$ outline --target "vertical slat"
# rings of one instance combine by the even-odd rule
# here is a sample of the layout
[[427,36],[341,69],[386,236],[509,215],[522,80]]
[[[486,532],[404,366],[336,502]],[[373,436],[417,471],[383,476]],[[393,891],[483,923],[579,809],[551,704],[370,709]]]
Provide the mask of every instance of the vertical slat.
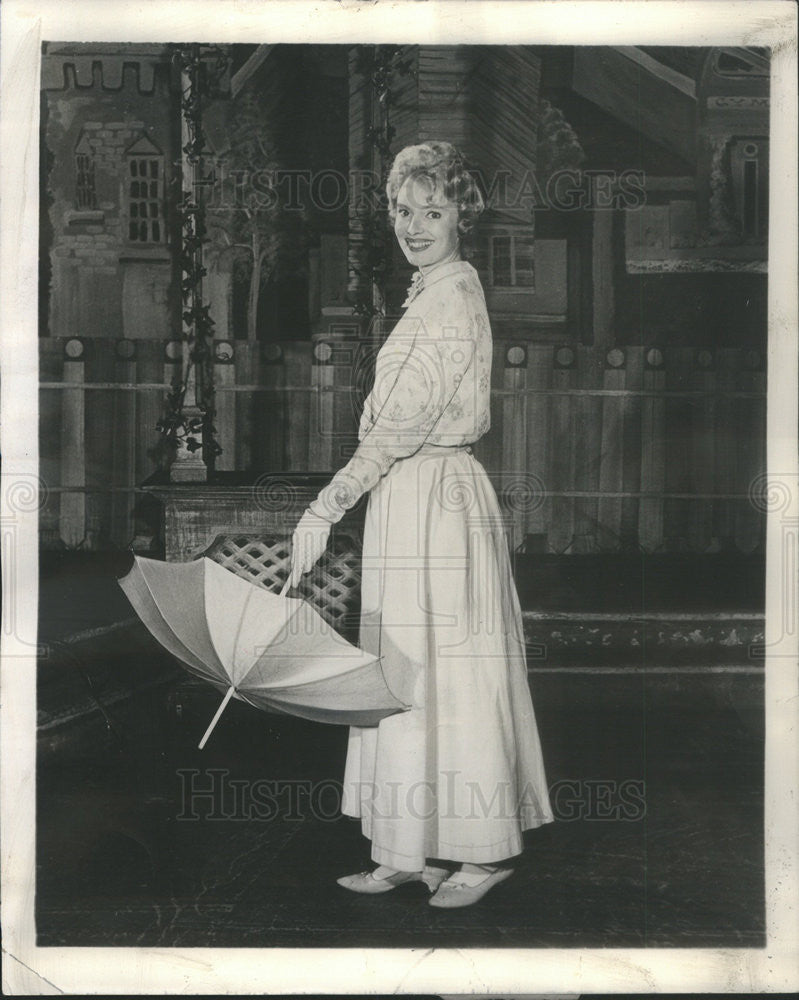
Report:
[[[158,443],[159,436],[156,428],[159,421],[165,414],[165,392],[154,390],[138,391],[135,412],[136,440],[135,480],[138,485],[148,478],[158,468],[151,452]],[[146,383],[168,383],[180,369],[180,365],[166,364],[164,360],[164,342],[160,340],[154,341],[141,340],[137,342],[139,357],[137,364],[137,373],[140,381]]]
[[[285,370],[282,360],[259,361],[255,381],[264,390],[252,395],[254,408],[252,458],[255,469],[271,472],[281,471],[285,469],[284,449],[285,427],[284,395],[283,391]],[[332,427],[328,426],[325,432],[330,433]]]
[[[663,397],[646,395],[642,398],[641,415],[641,462],[640,489],[642,493],[662,493],[665,487],[665,402]],[[638,533],[639,545],[644,552],[651,553],[660,550],[663,544],[663,497],[641,498],[639,506]],[[660,369],[643,368],[642,377],[642,389],[647,392],[662,392],[665,386],[665,372]]]
[[235,384],[236,358],[239,348],[237,342],[232,342],[234,355],[229,361],[217,360],[214,366],[215,394],[215,414],[216,440],[221,450],[215,460],[215,468],[220,471],[230,471],[235,469],[235,453],[236,411],[235,392],[227,391]]
[[308,344],[304,343],[299,344],[291,343],[285,345],[285,364],[286,382],[291,388],[289,416],[286,426],[287,440],[286,449],[288,469],[294,471],[307,471],[309,467],[308,459],[310,408],[311,393],[307,391],[310,386],[310,349]]
[[331,471],[333,466],[332,455],[333,438],[332,434],[334,411],[334,397],[333,390],[335,378],[334,365],[320,361],[311,365],[311,383],[315,390],[312,399],[309,457],[311,471]]
[[[734,350],[724,349],[717,352],[716,386],[718,395],[717,404],[717,430],[714,463],[714,484],[716,492],[724,494],[734,493],[735,488],[738,443],[736,431],[736,400],[729,394],[736,388]],[[719,540],[720,545],[725,548],[733,544],[735,533],[735,502],[730,500],[719,500],[714,504],[713,533]]]
[[[261,345],[256,342],[250,342],[250,383],[258,387],[258,391],[248,393],[250,404],[250,414],[248,428],[250,440],[249,453],[249,468],[259,473],[276,471],[271,467],[268,457],[271,451],[271,440],[272,430],[270,424],[274,411],[272,403],[271,381],[274,374],[270,366],[264,366],[261,351]],[[269,376],[265,377],[267,371]]]
[[[668,396],[666,402],[666,492],[671,493],[688,493],[690,489],[690,474],[689,453],[692,415],[690,398],[683,396]],[[680,499],[667,499],[664,504],[664,534],[671,550],[686,550],[688,545],[688,513],[691,501]],[[689,369],[691,349],[678,348],[665,352],[665,382],[667,391],[684,392],[689,388],[687,376]]]
[[527,378],[526,365],[511,367],[506,365],[504,369],[504,388],[507,394],[503,398],[503,419],[505,431],[502,443],[502,471],[501,484],[509,500],[507,512],[510,516],[512,525],[511,547],[515,551],[523,541],[525,516],[525,499],[529,493],[525,465],[527,424],[526,407],[526,392]]
[[[240,391],[235,393],[236,399],[236,469],[250,471],[253,467],[253,446],[254,406],[253,392]],[[253,385],[257,379],[258,342],[239,341],[236,346],[236,383],[240,385]]]
[[66,488],[77,487],[78,491],[72,492],[67,489],[62,495],[59,522],[60,537],[67,548],[75,548],[83,544],[86,536],[86,496],[82,491],[86,484],[85,475],[85,396],[83,385],[85,378],[85,364],[83,360],[67,360],[64,365],[64,383],[70,387],[62,390],[61,443],[61,485]]
[[[526,456],[521,454],[522,461],[526,458],[526,467],[538,489],[545,491],[551,488],[551,479],[549,473],[550,452],[549,447],[549,418],[551,410],[551,398],[543,391],[551,387],[552,363],[552,351],[550,345],[528,344],[528,357],[527,382],[528,389],[527,412]],[[527,533],[543,537],[544,551],[548,551],[548,531],[551,520],[552,503],[550,497],[543,497],[528,514],[526,525]]]
[[[573,485],[574,465],[574,419],[572,398],[567,394],[553,394],[550,430],[550,473],[553,491],[570,491]],[[574,497],[553,496],[552,515],[549,534],[550,551],[561,553],[570,551],[574,538]],[[574,381],[573,375],[574,369],[555,367],[552,373],[552,390],[570,389]]]
[[[578,356],[579,385],[583,391],[574,401],[576,413],[576,423],[574,440],[575,460],[574,489],[583,492],[597,492],[599,476],[599,455],[601,439],[601,399],[595,392],[601,382],[604,348],[582,345],[577,348]],[[572,550],[576,553],[586,553],[595,551],[597,547],[598,502],[596,497],[575,499],[575,542]]]
[[738,423],[737,436],[739,443],[736,483],[736,491],[745,495],[747,499],[736,501],[735,524],[735,541],[737,549],[746,553],[757,551],[765,541],[765,516],[751,501],[753,481],[765,472],[766,407],[765,402],[765,372],[745,367],[747,352],[738,352],[739,362],[742,366],[736,383],[742,392],[763,394],[756,397],[743,397],[738,400],[736,411]]
[[[85,425],[86,483],[88,490],[86,496],[86,548],[96,550],[107,544],[111,513],[111,494],[107,488],[112,475],[115,443],[112,435],[114,403],[112,391],[99,388],[85,390]],[[90,384],[106,385],[114,379],[114,340],[97,338],[93,340],[86,360],[86,381]]]
[[[716,423],[716,371],[699,368],[695,356],[687,361],[691,366],[689,377],[690,388],[702,394],[692,401],[692,419],[689,443],[691,480],[691,490],[697,494],[711,494],[714,487],[714,463]],[[713,534],[713,501],[697,499],[690,503],[688,530],[688,542],[690,551],[700,553],[709,550]]]
[[[58,544],[60,537],[59,519],[60,515],[61,493],[53,488],[61,485],[61,435],[63,398],[61,389],[41,389],[39,395],[39,445],[40,449],[39,472],[47,491],[45,505],[39,513],[40,536],[42,543],[50,547]],[[59,338],[41,338],[39,342],[40,354],[40,382],[63,383],[63,341]]]
[[[134,496],[132,489],[136,484],[136,415],[139,392],[117,389],[110,393],[113,405],[112,416],[113,457],[112,462],[112,484],[117,487],[126,488],[128,492],[115,492],[111,498],[111,513],[110,536],[113,545],[120,547],[127,546],[133,535],[133,516]],[[114,380],[119,383],[136,385],[137,381],[137,359],[118,358],[115,363]]]
[[[602,398],[602,420],[599,477],[600,493],[607,494],[621,491],[623,482],[622,446],[623,442],[623,403],[621,397],[608,395]],[[622,504],[620,498],[605,495],[600,497],[598,504],[599,538],[602,551],[617,551],[620,546]],[[607,368],[603,375],[602,385],[605,390],[620,390],[625,388],[626,374],[624,368]]]
[[[622,453],[622,486],[625,493],[637,492],[640,484],[642,439],[641,438],[641,392],[644,361],[644,349],[638,344],[627,349],[626,372],[626,388],[632,392],[623,399],[623,415],[624,433]],[[638,525],[639,499],[626,496],[622,499],[620,528],[621,542],[625,549],[636,549],[638,544]]]

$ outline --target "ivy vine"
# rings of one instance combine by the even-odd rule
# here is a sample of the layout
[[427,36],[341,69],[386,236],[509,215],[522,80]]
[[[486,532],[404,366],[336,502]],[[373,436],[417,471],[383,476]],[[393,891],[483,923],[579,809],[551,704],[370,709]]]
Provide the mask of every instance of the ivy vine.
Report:
[[[188,346],[188,363],[182,373],[180,382],[174,385],[167,396],[164,415],[157,425],[161,440],[156,451],[171,460],[182,445],[191,453],[202,447],[204,460],[210,468],[221,449],[215,437],[214,416],[215,410],[213,337],[214,323],[210,315],[210,306],[202,300],[202,281],[207,272],[202,262],[207,236],[204,206],[196,193],[183,187],[183,171],[180,171],[181,189],[176,208],[181,230],[181,243],[178,261],[181,270],[182,336]],[[204,103],[217,86],[228,65],[227,55],[220,47],[193,45],[175,47],[174,63],[181,75],[181,111],[188,136],[181,152],[194,171],[201,172],[207,145],[202,119]],[[184,412],[189,376],[193,368],[196,398],[200,415],[188,417]]]
[[[359,216],[363,238],[358,267],[353,268],[355,274],[364,279],[353,306],[356,313],[371,318],[384,313],[384,289],[386,277],[390,274],[392,259],[388,207],[384,192],[392,153],[392,143],[397,131],[391,123],[391,112],[395,102],[395,94],[392,88],[397,76],[414,75],[413,59],[401,56],[406,46],[392,45],[361,46],[355,68],[372,92],[379,115],[378,122],[366,130],[367,145],[362,166],[371,170],[373,154],[377,154],[380,176],[377,192],[364,207]],[[379,291],[380,304],[375,304],[373,293],[375,286]]]

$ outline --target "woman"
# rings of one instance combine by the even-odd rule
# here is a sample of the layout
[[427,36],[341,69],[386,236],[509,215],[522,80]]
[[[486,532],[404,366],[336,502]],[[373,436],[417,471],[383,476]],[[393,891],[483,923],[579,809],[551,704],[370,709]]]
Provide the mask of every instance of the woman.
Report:
[[305,512],[294,534],[292,583],[309,571],[325,549],[331,527],[366,491],[370,491],[364,534],[360,646],[380,656],[389,688],[411,708],[385,719],[375,728],[351,728],[345,769],[343,813],[360,818],[378,868],[337,880],[355,892],[383,893],[407,881],[424,881],[432,893],[431,905],[447,908],[470,905],[513,872],[504,862],[523,851],[522,832],[552,820],[537,729],[527,681],[522,622],[496,495],[470,448],[489,428],[491,337],[483,292],[475,269],[461,255],[462,241],[483,209],[483,198],[457,150],[446,142],[431,142],[403,149],[395,159],[386,185],[396,237],[408,261],[416,268],[403,315],[377,355],[374,386],[362,414],[357,452]]

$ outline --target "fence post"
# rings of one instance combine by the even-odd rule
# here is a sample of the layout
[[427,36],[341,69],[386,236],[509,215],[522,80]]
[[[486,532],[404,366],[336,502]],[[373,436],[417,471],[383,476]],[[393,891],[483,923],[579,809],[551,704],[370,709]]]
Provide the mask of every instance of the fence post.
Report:
[[[59,535],[67,548],[76,548],[83,543],[86,533],[86,495],[83,491],[86,485],[85,472],[85,399],[83,385],[85,378],[85,347],[81,340],[73,337],[64,343],[64,382],[75,388],[64,388],[63,393],[61,433],[61,485],[67,488],[61,498],[59,525]],[[73,493],[68,487],[77,488]]]
[[[550,436],[551,447],[550,458],[551,483],[548,488],[558,491],[572,491],[574,484],[575,452],[575,410],[571,395],[567,392],[555,392],[552,397]],[[571,496],[557,496],[552,498],[549,535],[550,551],[561,554],[572,550],[575,534],[575,498]],[[554,390],[571,390],[574,386],[574,373],[577,369],[578,358],[575,348],[569,345],[554,348],[551,362],[553,366],[552,381]]]
[[234,385],[239,352],[233,341],[214,340],[214,357],[215,415],[216,439],[221,450],[220,454],[216,457],[215,468],[221,471],[230,471],[235,469],[236,429],[236,409],[235,392],[225,390]]
[[[551,397],[545,393],[551,384],[552,366],[551,346],[547,344],[529,344],[527,348],[528,354],[528,366],[526,374],[529,393],[527,405],[526,468],[543,490],[551,489],[551,462],[548,427],[551,408]],[[548,551],[548,532],[551,521],[552,499],[545,495],[532,508],[527,517],[526,532],[543,537],[543,551]]]
[[[710,350],[699,350],[694,353],[688,383],[691,390],[697,390],[702,394],[693,403],[690,431],[691,473],[691,489],[698,494],[708,494],[714,491],[714,456],[717,427],[716,420],[716,385],[715,360]],[[694,500],[691,505],[688,524],[688,543],[690,551],[705,552],[710,547],[713,535],[713,500]]]
[[[602,426],[600,452],[599,488],[602,494],[622,492],[623,484],[623,400],[620,396],[607,395],[602,398]],[[602,551],[617,551],[620,547],[622,502],[620,497],[600,496],[598,503],[598,535]],[[606,368],[603,379],[603,390],[624,390],[626,381],[626,372],[624,366]]]
[[[663,493],[665,486],[665,406],[663,397],[646,396],[642,399],[641,416],[641,436],[642,444],[640,486],[641,492]],[[663,525],[664,504],[662,498],[640,498],[638,536],[641,548],[649,554],[662,548],[664,538]],[[642,386],[645,392],[662,392],[665,386],[665,371],[645,366],[642,375]]]
[[745,494],[748,499],[736,501],[735,528],[735,543],[738,550],[748,553],[758,550],[765,541],[765,515],[752,501],[753,483],[766,472],[765,452],[766,434],[766,379],[761,352],[751,350],[734,352],[741,365],[738,384],[742,391],[759,394],[759,398],[745,397],[738,400],[735,410],[739,422],[736,437],[739,442],[736,492]]
[[[125,492],[112,493],[110,536],[113,544],[123,547],[128,543],[133,535],[132,515],[134,503],[132,488],[135,482],[136,428],[136,415],[138,390],[116,389],[113,393],[112,428],[112,483],[118,487],[127,488]],[[137,385],[136,343],[132,340],[122,339],[115,344],[115,381],[126,385]]]
[[335,369],[333,362],[333,345],[328,339],[319,339],[313,344],[312,353],[311,383],[315,390],[312,400],[312,411],[309,444],[309,466],[312,471],[331,471],[333,464],[333,445],[335,436],[334,419],[334,391]]

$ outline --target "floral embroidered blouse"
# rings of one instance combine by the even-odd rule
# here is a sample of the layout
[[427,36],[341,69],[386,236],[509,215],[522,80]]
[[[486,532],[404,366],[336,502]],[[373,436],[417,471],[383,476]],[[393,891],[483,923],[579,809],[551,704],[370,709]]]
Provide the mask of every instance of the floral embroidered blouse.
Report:
[[338,472],[310,506],[312,511],[334,523],[385,475],[396,460],[413,455],[425,444],[451,447],[468,445],[479,439],[490,427],[490,382],[492,351],[491,335],[484,295],[476,270],[468,262],[460,260],[442,264],[423,276],[416,271],[404,305],[407,309],[379,351],[376,361],[374,385],[365,403],[359,429],[359,445],[350,461]]

